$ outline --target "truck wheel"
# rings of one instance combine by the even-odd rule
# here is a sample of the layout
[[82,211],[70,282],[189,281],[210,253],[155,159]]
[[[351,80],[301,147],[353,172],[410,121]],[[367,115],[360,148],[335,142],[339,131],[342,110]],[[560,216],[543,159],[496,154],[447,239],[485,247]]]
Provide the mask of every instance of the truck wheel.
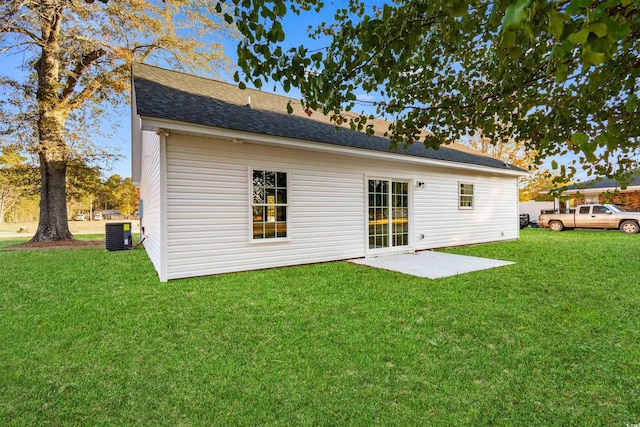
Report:
[[640,231],[640,227],[637,222],[632,221],[628,220],[623,222],[620,226],[620,230],[623,232],[627,234],[635,234],[639,232]]
[[551,221],[549,225],[549,228],[553,231],[561,231],[565,228],[564,227],[561,221]]

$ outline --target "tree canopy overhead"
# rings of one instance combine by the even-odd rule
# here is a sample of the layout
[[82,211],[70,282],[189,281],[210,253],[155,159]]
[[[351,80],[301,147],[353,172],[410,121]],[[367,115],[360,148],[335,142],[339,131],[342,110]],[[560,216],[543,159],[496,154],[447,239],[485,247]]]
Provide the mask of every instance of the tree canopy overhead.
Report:
[[[86,160],[86,145],[78,143],[83,139],[89,140],[96,126],[87,126],[87,121],[98,126],[103,122],[105,104],[128,101],[129,75],[131,61],[159,62],[169,67],[209,73],[217,67],[228,65],[220,41],[221,35],[230,36],[234,32],[223,21],[212,3],[200,0],[128,1],[21,0],[2,2],[0,6],[0,55],[19,54],[28,76],[23,79],[15,78],[15,74],[0,76],[0,83],[13,91],[11,101],[0,105],[11,120],[3,121],[5,131],[13,143],[27,143],[21,148],[34,154],[39,159],[41,178],[40,218],[34,241],[60,240],[72,237],[68,230],[66,202],[66,169],[70,161],[79,159]],[[11,71],[3,67],[2,73]]]
[[[513,139],[525,142],[530,150],[537,153],[537,162],[560,155],[572,154],[579,159],[566,165],[553,164],[563,181],[578,173],[624,178],[638,163],[640,148],[640,0],[575,0],[519,1],[397,0],[392,3],[372,6],[362,0],[349,0],[346,6],[336,10],[332,21],[309,28],[308,35],[313,40],[313,50],[302,45],[292,48],[282,25],[285,15],[315,13],[326,7],[320,0],[222,0],[217,3],[219,12],[226,3],[234,7],[225,17],[227,22],[236,24],[243,36],[238,46],[240,72],[235,75],[241,87],[248,82],[258,87],[277,81],[287,91],[295,87],[301,91],[305,107],[330,115],[338,123],[349,119],[339,114],[369,104],[381,115],[395,121],[388,131],[393,143],[409,143],[419,140],[420,129],[428,129],[430,133],[423,142],[428,146],[435,147],[481,130],[483,135],[495,141]],[[369,117],[364,114],[350,123],[355,129],[367,130]],[[357,99],[361,91],[375,98],[373,102]]]

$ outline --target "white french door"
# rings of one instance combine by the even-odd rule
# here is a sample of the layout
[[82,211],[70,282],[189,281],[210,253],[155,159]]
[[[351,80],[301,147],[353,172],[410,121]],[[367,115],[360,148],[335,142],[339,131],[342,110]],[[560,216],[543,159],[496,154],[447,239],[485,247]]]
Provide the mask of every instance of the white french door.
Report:
[[392,248],[396,249],[410,246],[409,223],[410,219],[409,204],[409,182],[378,179],[368,179],[368,245],[369,251],[382,251]]

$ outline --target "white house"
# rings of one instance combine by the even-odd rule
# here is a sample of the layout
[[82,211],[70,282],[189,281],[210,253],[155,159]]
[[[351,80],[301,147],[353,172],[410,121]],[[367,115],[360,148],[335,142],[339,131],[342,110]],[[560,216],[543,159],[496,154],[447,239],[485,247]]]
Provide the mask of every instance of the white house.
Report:
[[628,209],[636,211],[640,211],[640,171],[636,171],[636,175],[632,177],[631,181],[627,183],[627,187],[623,190],[620,185],[616,180],[608,178],[600,178],[577,183],[567,186],[562,194],[572,196],[574,205],[598,203],[615,203],[624,205]]
[[[141,185],[141,223],[146,251],[162,281],[189,277],[380,255],[462,245],[515,239],[519,237],[518,206],[518,178],[526,172],[458,145],[432,150],[417,142],[408,149],[390,150],[388,139],[333,126],[319,113],[309,116],[289,98],[254,90],[240,90],[234,85],[135,63],[132,70],[132,151],[133,181]],[[287,115],[287,103],[291,102],[294,112]]]

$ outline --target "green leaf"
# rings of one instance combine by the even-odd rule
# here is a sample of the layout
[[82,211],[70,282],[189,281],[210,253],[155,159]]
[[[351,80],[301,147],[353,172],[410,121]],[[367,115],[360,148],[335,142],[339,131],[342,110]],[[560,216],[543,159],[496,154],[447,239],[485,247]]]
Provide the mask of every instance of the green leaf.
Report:
[[243,82],[239,82],[238,85],[239,89],[244,90],[246,89],[246,84]]
[[516,32],[512,31],[504,31],[502,34],[502,46],[506,47],[510,47],[514,45],[516,40]]
[[392,7],[387,4],[385,4],[383,8],[382,20],[384,21],[388,21],[391,15],[392,11]]
[[468,11],[468,5],[466,1],[462,1],[456,0],[458,1],[447,1],[447,8],[450,14],[455,17],[462,17],[467,15]]
[[584,63],[594,65],[599,65],[605,62],[606,56],[604,53],[594,51],[586,47],[582,51],[581,57]]
[[594,141],[598,146],[603,147],[610,145],[607,137],[606,134],[599,134],[594,140]]
[[290,101],[289,103],[288,101],[287,106],[287,110],[288,114],[292,114],[293,112],[293,108]]
[[636,109],[640,101],[637,95],[635,94],[631,94],[627,100],[627,102],[625,108],[628,113],[633,113]]
[[604,37],[607,35],[608,31],[607,25],[603,23],[594,23],[589,25],[588,30],[592,33],[596,34],[599,37]]
[[577,11],[578,13],[578,9],[583,8],[589,6],[592,2],[592,0],[572,0],[569,4],[566,9],[566,12],[570,15],[574,15]]
[[284,41],[285,37],[285,34],[279,21],[274,21],[271,29],[268,34],[268,39],[272,42],[280,42]]
[[552,160],[551,165],[553,170],[557,170],[558,168],[558,164],[556,160]]
[[556,58],[562,58],[566,56],[571,50],[571,45],[569,42],[565,41],[562,43],[554,45],[551,51],[551,57]]
[[585,28],[580,31],[576,33],[573,33],[568,36],[568,39],[571,43],[576,44],[583,44],[585,43],[587,39],[589,34],[589,30]]
[[286,5],[284,1],[276,1],[274,7],[275,5],[274,10],[277,16],[282,17],[286,14]]
[[572,135],[571,140],[573,144],[580,147],[580,149],[584,154],[587,161],[593,163],[597,161],[597,157],[595,155],[595,150],[596,144],[591,144],[587,135],[582,132],[577,132]]
[[505,14],[502,21],[502,31],[517,31],[523,29],[528,17],[528,8],[532,0],[519,0],[515,3],[509,5],[505,11]]
[[522,48],[519,46],[513,46],[508,49],[510,57],[513,59],[518,59],[522,54]]
[[581,132],[576,132],[571,136],[571,140],[574,145],[582,145],[589,141],[589,138],[585,133]]
[[318,62],[322,61],[323,55],[323,53],[319,51],[311,55],[310,57],[313,61]]
[[563,14],[559,13],[556,9],[552,8],[549,12],[549,31],[554,37],[561,38],[564,28],[564,18]]
[[407,34],[407,35],[404,40],[407,47],[407,48],[411,49],[415,46],[417,42],[418,34],[416,31],[412,31]]
[[565,82],[568,76],[569,72],[568,66],[564,63],[559,63],[556,69],[556,73],[555,77],[556,83],[561,83]]

